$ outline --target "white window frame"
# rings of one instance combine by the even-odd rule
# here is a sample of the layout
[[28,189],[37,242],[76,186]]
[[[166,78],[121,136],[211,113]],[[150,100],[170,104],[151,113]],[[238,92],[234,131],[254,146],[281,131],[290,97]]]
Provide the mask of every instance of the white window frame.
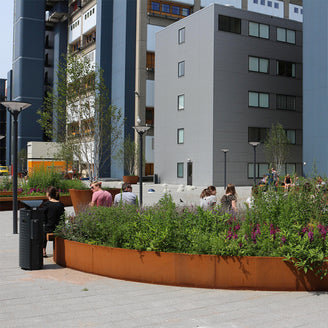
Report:
[[185,61],[180,61],[178,64],[178,77],[182,77],[185,76]]
[[179,95],[178,96],[178,105],[177,107],[179,107],[176,109],[180,110],[184,110],[185,108],[185,95],[183,94]]
[[182,44],[185,43],[185,27],[181,28],[178,31],[178,44]]

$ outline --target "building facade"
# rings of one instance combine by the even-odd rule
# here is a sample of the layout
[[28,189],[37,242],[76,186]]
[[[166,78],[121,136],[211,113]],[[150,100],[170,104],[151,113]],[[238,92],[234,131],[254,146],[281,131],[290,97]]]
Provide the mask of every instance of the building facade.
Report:
[[[105,82],[109,90],[112,104],[122,109],[125,119],[125,127],[121,137],[134,136],[133,126],[139,116],[142,123],[152,127],[145,137],[145,175],[153,175],[154,169],[154,120],[156,116],[155,99],[155,34],[167,26],[192,14],[214,2],[250,11],[260,12],[272,16],[302,21],[302,0],[296,0],[167,0],[36,0],[31,2],[15,0],[14,43],[12,90],[12,100],[26,101],[32,103],[31,107],[19,116],[19,149],[24,148],[27,141],[47,141],[38,123],[37,111],[41,108],[45,92],[56,89],[56,70],[61,58],[69,51],[78,55],[86,56],[103,69]],[[121,178],[124,173],[123,168],[112,160],[100,174],[104,177]],[[6,158],[10,159],[10,148],[8,148]]]
[[262,142],[257,148],[256,176],[260,177],[268,171],[269,167],[265,157],[263,142],[267,131],[275,123],[281,123],[291,143],[288,161],[280,174],[297,172],[302,175],[302,23],[220,5],[212,5],[157,33],[156,45],[155,124],[155,170],[162,182],[201,185],[224,185],[224,155],[221,149],[229,149],[227,156],[227,182],[239,185],[251,185],[253,180],[253,149],[248,142]]
[[327,105],[328,101],[328,87],[327,82],[328,70],[327,49],[328,45],[327,30],[326,28],[328,21],[327,13],[328,9],[328,2],[323,0],[313,1],[304,0],[304,9],[307,13],[304,15],[303,58],[304,79],[303,86],[304,107],[303,114],[303,128],[304,138],[303,147],[304,169],[305,174],[319,174],[323,176],[328,176],[328,148],[327,144],[328,132],[326,126],[328,115]]
[[[0,105],[0,165],[6,165],[6,115],[6,108],[3,107],[5,106]],[[5,101],[6,81],[6,79],[0,79],[0,101]]]

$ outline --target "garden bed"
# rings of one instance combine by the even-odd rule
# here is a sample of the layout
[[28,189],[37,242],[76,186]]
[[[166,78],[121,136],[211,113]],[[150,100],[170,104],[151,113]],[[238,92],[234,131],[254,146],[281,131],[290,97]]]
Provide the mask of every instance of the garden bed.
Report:
[[297,270],[291,262],[283,261],[283,257],[271,257],[196,255],[147,251],[141,251],[92,245],[67,240],[56,237],[54,261],[59,265],[86,272],[119,279],[149,283],[180,286],[226,289],[239,289],[285,291],[328,291],[328,279],[321,279],[310,270],[306,275],[303,270]]

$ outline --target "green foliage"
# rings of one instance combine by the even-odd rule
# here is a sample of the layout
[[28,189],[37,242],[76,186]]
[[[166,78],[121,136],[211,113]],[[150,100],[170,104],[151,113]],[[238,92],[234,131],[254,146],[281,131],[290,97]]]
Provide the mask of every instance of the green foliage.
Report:
[[124,141],[123,146],[122,148],[117,150],[116,156],[115,156],[119,163],[124,166],[124,172],[128,175],[132,176],[135,175],[136,170],[139,165],[139,158],[138,156],[140,149],[139,145],[136,144],[134,140],[133,141],[129,134]]
[[4,174],[0,179],[0,191],[12,191],[12,182],[8,174]]
[[272,124],[272,126],[268,133],[267,137],[264,144],[267,161],[273,165],[277,170],[279,172],[281,172],[282,165],[285,163],[288,158],[289,152],[289,143],[290,143],[288,139],[285,131],[280,123]]
[[101,165],[107,165],[111,154],[115,153],[120,144],[121,133],[124,121],[121,110],[110,104],[109,93],[103,78],[103,72],[99,67],[95,67],[86,56],[82,57],[70,55],[63,57],[58,66],[55,86],[53,92],[48,92],[44,100],[43,108],[38,112],[40,116],[39,122],[46,136],[50,139],[59,143],[61,149],[58,155],[63,157],[66,161],[75,161],[87,169],[89,176],[97,176]]
[[78,180],[64,180],[62,177],[62,173],[58,171],[53,168],[46,168],[41,166],[32,173],[29,177],[27,183],[23,187],[24,192],[39,191],[44,192],[48,187],[53,186],[63,192],[67,192],[69,188],[70,189],[88,189],[86,185],[82,181]]
[[327,256],[328,209],[324,192],[310,188],[301,182],[300,186],[287,193],[280,191],[259,191],[254,197],[254,207],[236,216],[221,213],[220,208],[210,211],[205,211],[199,207],[179,207],[174,204],[170,195],[165,195],[157,205],[141,209],[134,206],[126,206],[106,208],[102,207],[91,208],[84,212],[68,223],[62,223],[57,229],[57,235],[67,239],[90,244],[141,250],[185,253],[194,254],[209,254],[237,256],[265,256],[282,257],[294,263],[297,269],[312,270],[323,276],[327,273],[320,269]]

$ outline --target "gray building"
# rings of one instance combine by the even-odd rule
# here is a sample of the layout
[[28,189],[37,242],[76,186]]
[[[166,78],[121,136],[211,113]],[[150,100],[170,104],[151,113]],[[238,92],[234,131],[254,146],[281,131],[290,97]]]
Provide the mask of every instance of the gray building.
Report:
[[[6,132],[6,109],[4,106],[0,105],[0,165],[6,165],[6,138],[5,140]],[[0,101],[5,101],[5,96],[6,80],[4,79],[0,79]]]
[[239,185],[251,185],[253,177],[253,149],[248,143],[252,141],[263,142],[257,148],[256,176],[260,177],[267,172],[269,165],[266,160],[263,143],[267,131],[273,124],[278,122],[282,124],[291,143],[290,152],[288,161],[280,174],[297,172],[302,175],[302,24],[298,22],[219,5],[211,5],[176,23],[157,33],[156,38],[155,94],[155,172],[162,182],[201,185],[213,184],[217,186],[223,185],[224,175],[224,156],[221,149],[227,148],[227,182]]
[[327,29],[328,18],[327,14],[328,8],[328,2],[325,0],[318,0],[314,1],[304,0],[304,8],[307,12],[304,15],[304,32],[303,41],[304,45],[303,52],[304,58],[303,67],[304,71],[303,92],[304,102],[303,125],[303,132],[304,140],[303,147],[304,173],[309,174],[313,172],[327,176],[328,174],[328,146],[327,142],[328,136],[327,124],[328,118],[328,112],[327,108],[328,98],[328,86],[327,82],[328,70],[328,59],[327,50],[328,46]]

